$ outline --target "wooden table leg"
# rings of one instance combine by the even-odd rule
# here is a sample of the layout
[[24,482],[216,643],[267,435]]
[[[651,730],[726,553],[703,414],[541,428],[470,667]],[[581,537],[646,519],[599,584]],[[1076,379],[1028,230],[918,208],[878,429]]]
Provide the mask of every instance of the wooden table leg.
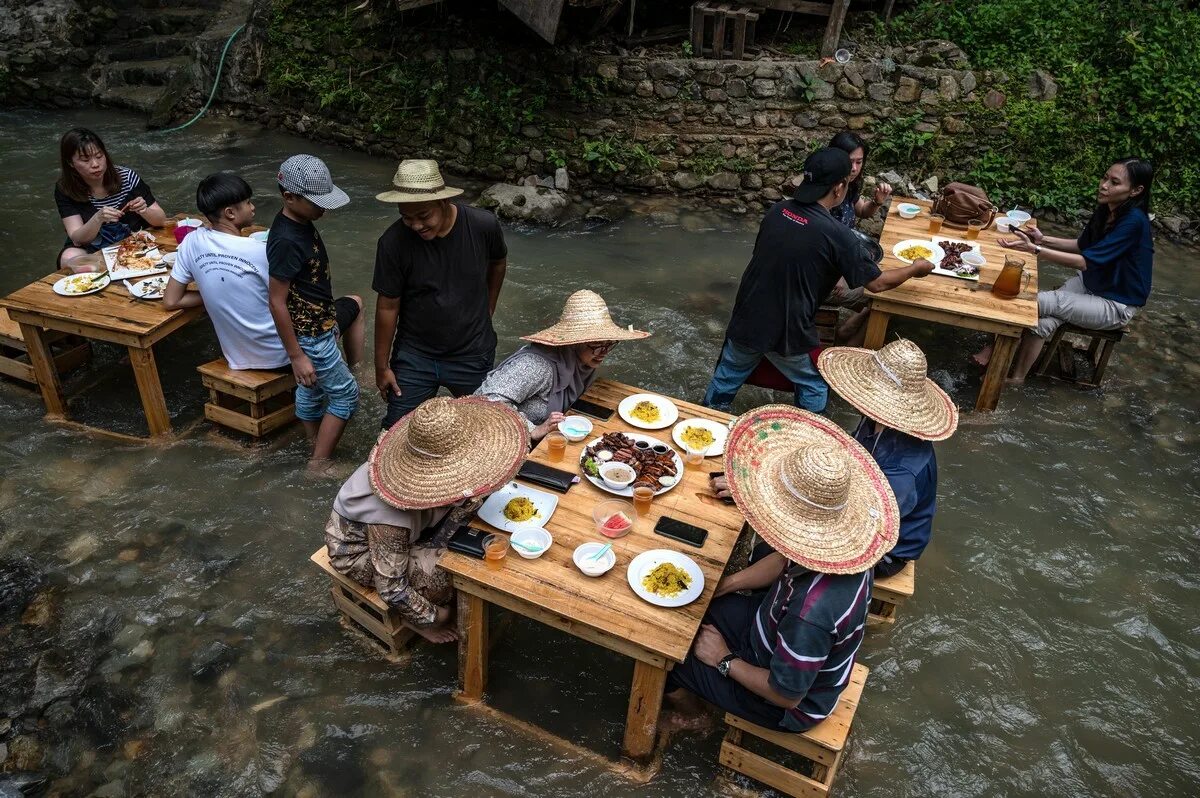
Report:
[[127,347],[145,414],[150,436],[157,437],[171,433],[171,425],[152,348],[139,348],[131,346]]
[[648,759],[653,752],[656,739],[667,670],[638,660],[635,665],[622,750],[622,754],[636,761],[642,762]]
[[19,324],[36,380],[42,394],[47,416],[65,419],[67,408],[58,371],[42,328],[24,323]]
[[1017,346],[1020,338],[1011,336],[997,334],[993,351],[977,397],[976,411],[989,412],[996,410],[1000,393],[1010,370]]
[[864,341],[864,347],[870,349],[879,349],[884,345],[891,314],[872,308],[868,318]]
[[488,603],[481,598],[459,589],[457,596],[457,611],[460,697],[467,700],[481,701],[486,690],[488,646]]

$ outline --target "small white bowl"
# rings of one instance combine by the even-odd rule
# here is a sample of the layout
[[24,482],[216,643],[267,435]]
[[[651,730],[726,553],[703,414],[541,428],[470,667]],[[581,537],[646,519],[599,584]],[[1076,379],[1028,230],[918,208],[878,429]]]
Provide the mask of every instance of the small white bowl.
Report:
[[162,255],[162,262],[168,266],[172,266],[176,263],[177,253],[175,252],[169,252]]
[[[534,528],[516,531],[510,535],[511,547],[521,557],[527,559],[537,559],[549,549],[553,542],[552,535],[543,528]],[[539,547],[537,551],[528,551],[520,544]]]
[[1000,232],[1006,233],[1010,231],[1010,227],[1013,220],[1004,215],[997,215],[994,221],[996,229]]
[[[598,468],[603,483],[614,490],[621,490],[629,486],[637,477],[636,471],[629,464],[617,462],[606,462]],[[619,474],[626,474],[623,479]]]
[[574,551],[572,560],[583,574],[593,577],[599,577],[606,573],[614,567],[616,563],[615,551],[611,548],[599,560],[590,560],[596,553],[607,544],[596,542],[590,542],[579,545]]
[[920,206],[907,203],[902,203],[897,206],[897,211],[901,218],[908,219],[916,217],[920,212]]
[[180,219],[176,223],[176,227],[203,227],[203,220],[196,218],[189,218]]
[[1007,217],[1011,220],[1011,224],[1017,226],[1023,225],[1031,220],[1032,218],[1031,214],[1018,210],[1012,210],[1007,213]]
[[983,267],[987,262],[985,257],[981,254],[972,250],[970,250],[961,254],[960,258],[963,263],[978,268]]
[[565,417],[557,426],[560,432],[571,442],[580,442],[590,435],[593,429],[593,423],[588,419],[582,416],[574,415]]
[[250,234],[249,238],[260,242],[265,244],[268,241],[269,231],[257,231]]

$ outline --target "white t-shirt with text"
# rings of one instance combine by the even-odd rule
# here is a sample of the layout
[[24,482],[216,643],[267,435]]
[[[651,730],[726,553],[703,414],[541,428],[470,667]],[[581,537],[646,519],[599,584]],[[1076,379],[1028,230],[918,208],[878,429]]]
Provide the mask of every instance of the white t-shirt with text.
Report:
[[290,361],[277,332],[268,304],[268,264],[265,244],[252,239],[199,227],[188,235],[181,244],[171,274],[173,279],[186,285],[193,281],[197,284],[207,312],[212,321],[225,358],[232,369],[271,369],[289,365]]

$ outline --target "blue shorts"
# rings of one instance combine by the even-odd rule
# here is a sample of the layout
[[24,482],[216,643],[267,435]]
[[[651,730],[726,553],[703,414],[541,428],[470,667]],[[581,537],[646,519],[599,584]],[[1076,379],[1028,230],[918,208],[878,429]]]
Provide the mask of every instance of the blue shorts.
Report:
[[349,420],[357,408],[359,397],[359,387],[342,356],[335,331],[331,330],[317,336],[298,336],[298,343],[301,349],[309,358],[316,372],[317,380],[313,387],[297,385],[295,400],[296,417],[303,421],[318,422],[327,413],[345,421]]

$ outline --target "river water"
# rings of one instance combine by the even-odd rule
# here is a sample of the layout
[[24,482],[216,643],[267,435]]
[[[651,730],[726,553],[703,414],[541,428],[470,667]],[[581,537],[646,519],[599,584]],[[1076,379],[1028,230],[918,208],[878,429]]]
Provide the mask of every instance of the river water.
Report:
[[[454,648],[421,646],[405,668],[386,664],[337,624],[325,580],[310,563],[338,484],[302,477],[306,445],[294,429],[262,446],[242,446],[202,425],[168,446],[132,446],[44,423],[39,395],[4,379],[0,389],[0,584],[0,760],[54,776],[58,795],[159,795],[646,795],[717,795],[719,733],[689,733],[673,739],[660,774],[644,787],[454,704]],[[1103,391],[1084,392],[1040,379],[1004,394],[999,413],[965,415],[956,437],[939,445],[940,506],[934,539],[921,561],[916,595],[893,628],[869,634],[861,658],[872,668],[838,787],[841,796],[1195,795],[1200,781],[1200,650],[1197,499],[1200,280],[1193,252],[1159,241],[1152,301],[1116,353]],[[496,320],[503,355],[524,334],[552,321],[569,291],[590,286],[607,298],[618,321],[655,331],[649,341],[616,349],[605,369],[611,377],[691,400],[701,397],[754,235],[754,220],[683,213],[674,224],[640,215],[595,229],[508,229],[509,271]],[[171,136],[145,133],[136,118],[115,113],[5,112],[0,115],[0,293],[48,273],[63,236],[52,202],[58,134],[75,123],[101,130],[118,162],[137,168],[169,212],[190,211],[197,180],[216,169],[236,169],[258,190],[259,221],[267,225],[278,207],[272,176],[282,158],[300,151],[321,155],[354,202],[322,219],[337,291],[371,297],[374,243],[395,212],[372,198],[388,184],[395,164],[216,119]],[[518,618],[492,653],[493,703],[598,751],[616,752],[623,726],[630,662]],[[144,428],[123,351],[100,345],[92,366],[70,377],[75,418],[135,434]],[[194,366],[219,352],[206,321],[169,338],[157,352],[174,425],[185,428],[200,416],[203,394]],[[980,376],[966,361],[983,336],[901,321],[893,328],[926,347],[934,376],[964,408],[972,406]],[[383,409],[363,371],[364,403],[339,449],[347,468],[367,454]],[[768,400],[766,392],[744,389],[737,410]],[[848,426],[854,417],[835,399],[831,413]],[[1046,272],[1043,288],[1064,275]]]

